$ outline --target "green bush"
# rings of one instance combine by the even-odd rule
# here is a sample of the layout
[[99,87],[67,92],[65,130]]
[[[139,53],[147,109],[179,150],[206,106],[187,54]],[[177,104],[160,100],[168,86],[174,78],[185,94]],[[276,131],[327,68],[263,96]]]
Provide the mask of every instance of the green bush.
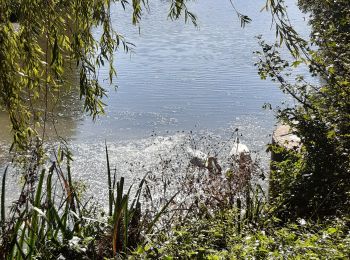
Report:
[[158,234],[154,240],[138,248],[133,254],[133,258],[152,259],[348,259],[350,256],[350,247],[349,218],[336,219],[330,220],[320,223],[308,222],[302,219],[294,223],[289,223],[281,226],[281,222],[276,219],[261,218],[258,222],[245,222],[240,231],[237,228],[237,217],[238,211],[233,209],[215,213],[214,216],[197,219],[193,219],[184,225],[175,227],[169,235],[163,234]]
[[[294,58],[292,62],[282,59],[278,50],[279,44],[270,45],[260,40],[262,51],[258,52],[260,60],[257,64],[261,78],[269,78],[278,83],[282,91],[294,99],[295,104],[277,109],[277,116],[280,121],[291,126],[295,134],[301,139],[302,147],[299,156],[290,154],[284,162],[275,165],[275,169],[272,178],[280,189],[273,199],[284,205],[286,218],[299,216],[320,217],[342,213],[349,213],[350,205],[350,85],[349,49],[350,35],[349,25],[350,2],[346,0],[336,1],[317,0],[309,1],[299,1],[301,7],[310,14],[310,21],[312,32],[309,40],[303,40],[291,26],[283,0],[278,0],[273,4],[271,11],[276,19],[277,34],[290,51]],[[293,74],[293,68],[302,64],[307,65],[314,80],[309,83],[304,76]]]

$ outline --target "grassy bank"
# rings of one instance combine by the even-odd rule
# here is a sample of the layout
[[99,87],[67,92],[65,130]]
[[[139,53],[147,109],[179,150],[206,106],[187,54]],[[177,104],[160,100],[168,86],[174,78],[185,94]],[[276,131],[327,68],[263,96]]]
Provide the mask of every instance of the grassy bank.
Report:
[[120,258],[143,259],[332,259],[346,259],[350,257],[350,218],[345,216],[322,219],[296,219],[282,222],[275,213],[275,208],[268,204],[265,194],[254,178],[260,171],[252,160],[244,160],[241,154],[232,157],[231,167],[224,172],[215,172],[207,165],[211,161],[215,167],[215,158],[209,156],[202,166],[194,165],[190,175],[183,179],[176,190],[172,189],[157,196],[154,192],[154,187],[165,185],[160,180],[155,181],[154,176],[146,176],[138,183],[130,187],[125,187],[124,177],[117,177],[111,167],[106,146],[106,169],[100,169],[105,172],[109,189],[108,200],[99,204],[84,197],[82,187],[74,179],[70,169],[71,155],[67,149],[61,149],[57,152],[56,160],[46,168],[37,165],[34,159],[22,174],[23,188],[19,198],[5,215],[6,171],[2,179],[1,200],[1,236],[0,245],[1,259],[116,259]]

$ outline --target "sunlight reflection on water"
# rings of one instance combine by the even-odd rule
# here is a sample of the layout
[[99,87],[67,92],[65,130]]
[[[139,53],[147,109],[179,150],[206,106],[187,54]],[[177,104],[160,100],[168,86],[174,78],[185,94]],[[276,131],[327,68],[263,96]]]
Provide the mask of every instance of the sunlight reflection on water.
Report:
[[[109,89],[106,112],[106,116],[101,117],[94,123],[80,112],[81,102],[72,103],[70,99],[58,109],[61,114],[59,134],[70,140],[75,159],[73,166],[78,178],[88,180],[97,192],[105,193],[105,179],[105,166],[104,139],[109,145],[113,164],[120,170],[120,174],[132,176],[128,164],[132,163],[133,176],[140,176],[147,170],[135,167],[135,162],[150,166],[161,154],[178,154],[181,150],[173,149],[172,153],[167,150],[184,142],[182,131],[219,136],[223,140],[227,140],[236,127],[243,135],[243,140],[251,149],[259,152],[266,168],[268,155],[264,151],[275,124],[273,113],[262,109],[262,105],[267,102],[277,105],[286,98],[275,85],[268,81],[261,81],[254,66],[255,58],[252,53],[259,48],[255,36],[262,33],[270,42],[275,36],[274,31],[269,31],[271,20],[270,14],[259,12],[266,0],[235,1],[239,9],[254,20],[243,30],[228,0],[213,1],[202,0],[189,3],[190,8],[198,15],[198,29],[181,21],[171,22],[166,16],[168,1],[150,1],[151,11],[142,18],[140,34],[138,28],[130,25],[130,17],[118,8],[112,10],[112,20],[117,29],[130,41],[136,45],[135,52],[131,55],[118,51],[115,58],[119,76],[116,83],[119,87],[116,91],[107,85],[108,70],[102,67],[99,73],[101,81]],[[290,15],[297,30],[307,36],[309,32],[303,17],[292,2],[287,0],[290,4]],[[167,142],[151,147],[160,138],[171,138],[175,143]],[[10,135],[2,134],[0,141],[9,143]],[[0,153],[0,162],[4,163],[7,159]],[[0,120],[5,121],[6,115],[0,114]],[[63,118],[73,110],[76,114]],[[100,31],[97,27],[95,34],[99,35]]]

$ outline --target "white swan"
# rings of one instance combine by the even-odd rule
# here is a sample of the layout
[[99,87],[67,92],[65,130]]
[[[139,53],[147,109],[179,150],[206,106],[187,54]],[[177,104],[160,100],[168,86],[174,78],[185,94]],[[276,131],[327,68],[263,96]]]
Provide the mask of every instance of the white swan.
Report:
[[206,168],[210,173],[215,174],[221,174],[222,169],[218,162],[218,158],[210,156],[206,154],[199,150],[193,150],[192,148],[188,147],[186,148],[187,152],[190,156],[191,158],[190,162],[191,164],[200,168]]
[[208,156],[208,155],[199,150],[193,150],[193,149],[189,147],[188,146],[186,150],[188,154],[192,157],[198,158],[204,161],[207,160]]
[[240,143],[238,138],[236,137],[235,141],[231,150],[229,154],[230,157],[234,156],[249,155],[250,157],[250,152],[248,148],[245,144]]

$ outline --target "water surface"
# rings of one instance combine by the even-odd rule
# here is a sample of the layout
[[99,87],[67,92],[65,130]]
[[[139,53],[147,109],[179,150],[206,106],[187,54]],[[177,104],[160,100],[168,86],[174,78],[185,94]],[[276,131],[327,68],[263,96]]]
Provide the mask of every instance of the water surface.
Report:
[[[235,1],[239,10],[252,18],[252,23],[241,29],[239,21],[228,0],[200,0],[189,3],[189,7],[198,17],[198,28],[190,24],[185,24],[183,20],[171,21],[167,18],[168,1],[150,1],[150,12],[144,15],[139,28],[131,25],[131,17],[116,6],[112,9],[112,19],[116,29],[136,46],[133,52],[128,54],[118,51],[115,58],[118,76],[114,84],[118,85],[117,90],[107,84],[108,72],[107,68],[101,68],[99,74],[104,86],[109,89],[105,116],[101,117],[95,122],[80,112],[82,103],[71,98],[77,92],[73,90],[66,92],[66,102],[62,102],[59,107],[58,134],[69,140],[75,157],[73,168],[78,178],[96,182],[95,188],[105,187],[104,159],[103,144],[106,139],[111,151],[111,159],[121,175],[139,175],[153,168],[160,153],[177,155],[187,140],[184,133],[191,131],[196,134],[220,136],[214,140],[227,141],[237,127],[242,135],[241,139],[253,150],[257,151],[266,159],[265,148],[275,124],[274,113],[261,109],[264,103],[278,105],[287,99],[276,86],[269,81],[261,81],[254,66],[256,59],[252,53],[259,48],[255,36],[261,34],[268,40],[272,42],[275,36],[274,30],[270,31],[271,19],[270,14],[260,11],[266,0],[243,0]],[[290,17],[297,30],[304,35],[309,34],[303,14],[298,11],[293,1],[288,1],[290,8]],[[5,134],[6,114],[0,114],[2,144],[9,143],[10,134]],[[126,171],[127,165],[136,161],[142,165]],[[101,31],[97,27],[94,32],[97,38]],[[179,148],[167,151],[176,143]]]

